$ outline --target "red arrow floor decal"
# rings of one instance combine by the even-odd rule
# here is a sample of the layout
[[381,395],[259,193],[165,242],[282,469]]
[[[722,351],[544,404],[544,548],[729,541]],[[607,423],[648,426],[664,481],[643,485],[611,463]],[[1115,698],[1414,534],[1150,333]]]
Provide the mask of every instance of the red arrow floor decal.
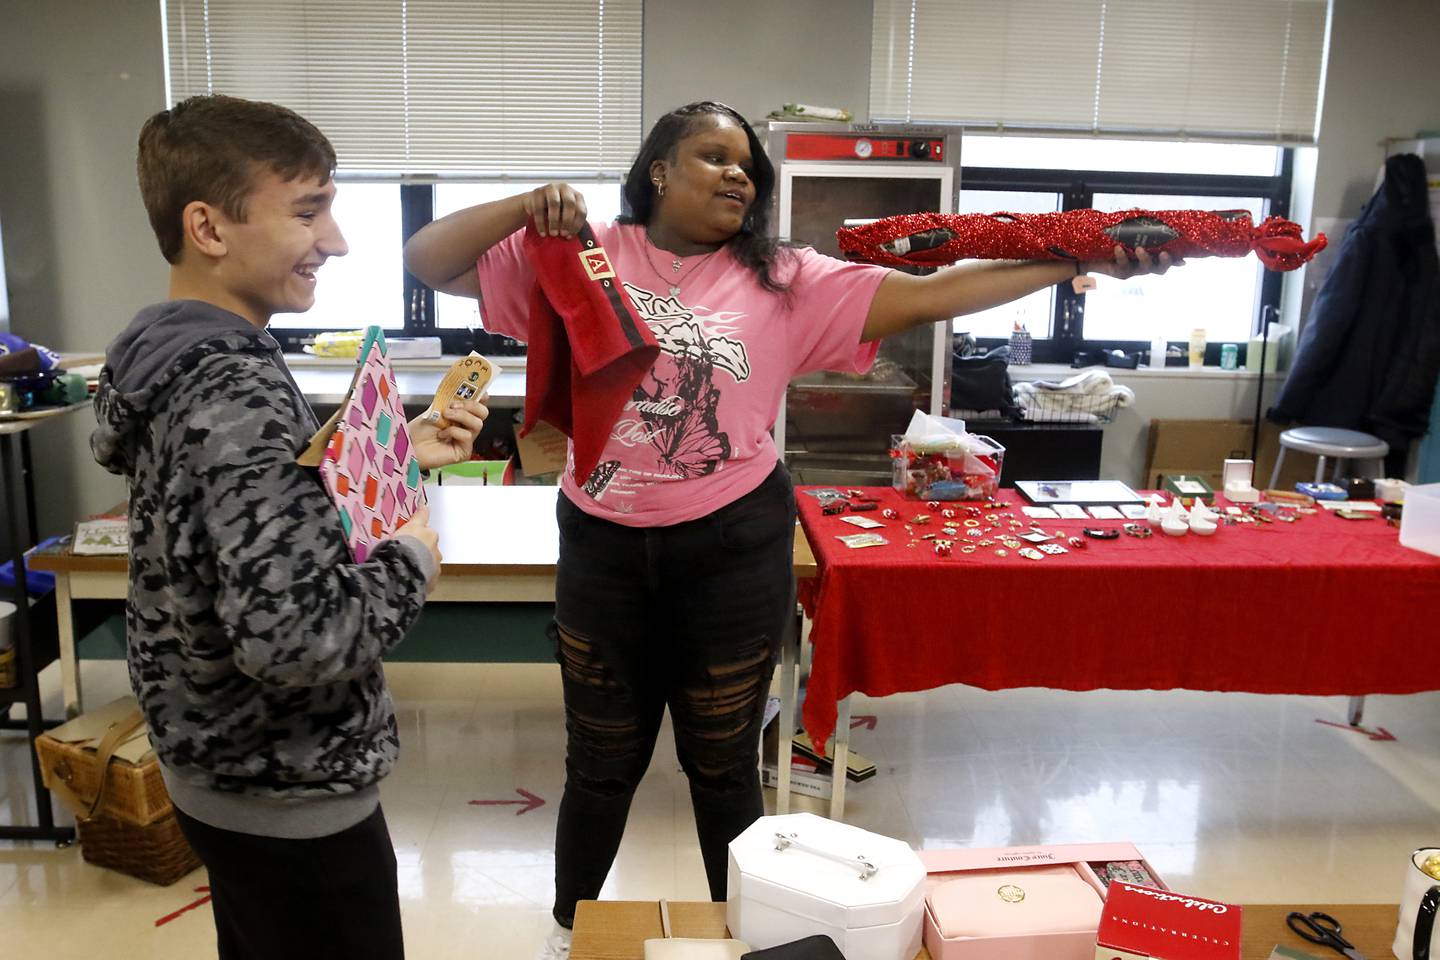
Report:
[[209,886],[194,887],[194,892],[207,894],[202,897],[172,913],[155,921],[156,927],[166,924],[187,912],[208,903],[211,899]]
[[876,715],[860,715],[852,717],[850,724],[850,729],[855,729],[859,727],[865,727],[871,730],[875,730],[878,721]]
[[519,805],[520,809],[516,811],[517,816],[523,815],[545,804],[543,799],[522,788],[517,788],[517,793],[524,799],[516,800],[475,800],[469,801],[469,805],[493,806],[512,805]]
[[1365,734],[1373,741],[1395,741],[1398,739],[1384,727],[1378,727],[1373,731],[1362,726],[1339,723],[1318,719],[1317,723]]

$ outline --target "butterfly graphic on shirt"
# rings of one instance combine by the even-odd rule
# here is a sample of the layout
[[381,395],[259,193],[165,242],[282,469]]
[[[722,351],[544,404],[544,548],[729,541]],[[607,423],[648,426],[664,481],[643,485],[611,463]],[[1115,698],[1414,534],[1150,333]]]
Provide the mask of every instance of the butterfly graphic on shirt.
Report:
[[[719,407],[722,395],[714,379],[718,370],[740,383],[750,379],[751,369],[744,342],[729,335],[738,332],[733,315],[702,315],[681,305],[675,298],[660,297],[627,283],[633,302],[661,348],[661,356],[634,391],[632,407],[639,415],[640,422],[629,421],[624,442],[644,440],[655,450],[659,467],[677,477],[690,478],[711,474],[731,456],[730,438],[719,426]],[[676,408],[674,397],[683,401]]]
[[[679,415],[667,418],[641,412],[641,417],[649,428],[649,444],[656,451],[658,464],[676,476],[690,478],[711,474],[730,454],[731,448],[728,435],[719,429],[718,412],[720,392],[711,379],[713,368],[702,359],[690,357],[674,358],[669,365],[662,356],[632,395],[638,401],[651,401],[667,395],[679,395],[686,401]],[[663,366],[672,367],[673,376],[664,376]]]

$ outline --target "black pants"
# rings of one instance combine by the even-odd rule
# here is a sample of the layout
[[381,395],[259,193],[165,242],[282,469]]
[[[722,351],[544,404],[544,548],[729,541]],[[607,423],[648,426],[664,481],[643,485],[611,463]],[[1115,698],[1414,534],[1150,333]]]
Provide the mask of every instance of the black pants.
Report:
[[219,960],[345,960],[362,957],[372,960],[403,960],[404,955],[394,852],[382,809],[348,830],[326,837],[299,840],[264,837],[222,830],[193,819],[176,808],[180,828],[208,870]]
[[561,495],[557,509],[561,540],[557,573],[556,642],[562,673],[567,730],[566,783],[557,825],[555,920],[570,927],[577,901],[597,897],[616,855],[636,787],[647,770],[666,706],[671,712],[678,757],[689,781],[701,851],[713,900],[726,898],[727,844],[764,812],[757,766],[761,722],[780,641],[794,614],[792,550],[795,506],[788,475],[779,465],[755,491],[701,519],[667,527],[631,528],[588,516]]

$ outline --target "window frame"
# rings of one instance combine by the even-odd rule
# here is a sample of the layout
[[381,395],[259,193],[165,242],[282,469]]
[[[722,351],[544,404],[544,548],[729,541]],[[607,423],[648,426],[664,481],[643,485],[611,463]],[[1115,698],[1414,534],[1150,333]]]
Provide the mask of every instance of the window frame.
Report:
[[[1268,215],[1289,216],[1294,160],[1293,149],[1285,148],[1278,152],[1278,170],[1274,176],[982,167],[961,167],[959,189],[1054,193],[1060,195],[1062,210],[1090,208],[1095,193],[1126,193],[1185,196],[1200,195],[1263,198]],[[395,266],[403,273],[401,312],[405,323],[391,336],[439,338],[445,355],[464,355],[473,350],[492,356],[523,355],[526,349],[522,342],[478,328],[437,328],[435,292],[404,269],[403,261]],[[1051,320],[1052,335],[1033,339],[1033,362],[1070,364],[1078,350],[1121,350],[1128,353],[1149,349],[1150,340],[1091,340],[1084,337],[1084,297],[1067,282],[1057,285]],[[401,244],[434,219],[434,182],[395,182],[401,193]],[[1278,312],[1284,278],[1280,273],[1264,270],[1259,301],[1249,327],[1252,335],[1259,332],[1261,315]],[[333,328],[290,328],[270,330],[286,352],[300,352],[305,342]],[[523,182],[528,178],[516,174],[503,177],[467,179],[463,182]],[[1207,343],[1206,365],[1218,365],[1221,343]],[[985,350],[1008,344],[1003,338],[979,337],[976,344]],[[1239,362],[1244,367],[1248,343],[1240,343]],[[356,177],[354,182],[374,182],[373,178]],[[602,176],[594,182],[618,182]]]
[[[1062,210],[1091,208],[1095,193],[1124,193],[1185,196],[1202,195],[1263,199],[1267,216],[1289,217],[1295,151],[1289,147],[1278,151],[1277,172],[1272,176],[1052,169],[961,167],[960,190],[976,190],[1059,193]],[[1068,281],[1056,285],[1050,337],[1036,337],[1033,342],[1033,362],[1070,364],[1078,351],[1119,350],[1130,353],[1149,349],[1150,340],[1090,340],[1084,336],[1084,294],[1076,294]],[[1278,312],[1284,276],[1266,269],[1262,275],[1260,296],[1249,327],[1252,335],[1258,334],[1261,315]],[[1222,343],[1207,343],[1205,363],[1218,365]],[[982,337],[975,341],[984,350],[1008,344],[1007,339]],[[1244,367],[1248,343],[1239,344],[1239,364]]]
[[[403,261],[395,265],[403,277],[401,302],[396,305],[404,320],[401,329],[390,329],[390,337],[438,337],[444,355],[465,355],[473,350],[489,356],[517,356],[526,354],[526,346],[517,340],[479,328],[439,328],[436,323],[436,293],[406,270]],[[391,181],[401,192],[401,232],[402,246],[417,232],[434,220],[434,190],[438,182],[416,182]],[[272,327],[269,331],[286,353],[300,353],[307,342],[319,335],[343,328],[317,327]],[[504,183],[554,179],[549,177],[508,174],[502,177],[463,178],[445,182],[468,183]],[[624,183],[619,178],[593,177],[571,178],[577,182]],[[341,174],[336,180],[342,187],[347,182],[376,183],[373,177],[347,178]]]

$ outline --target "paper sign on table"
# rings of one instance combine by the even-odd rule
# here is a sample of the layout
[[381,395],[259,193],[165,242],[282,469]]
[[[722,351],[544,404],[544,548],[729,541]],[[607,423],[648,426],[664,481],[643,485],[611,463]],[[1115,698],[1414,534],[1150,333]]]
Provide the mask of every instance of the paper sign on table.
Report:
[[889,542],[883,535],[869,533],[842,535],[836,537],[851,548],[858,548],[885,545]]

